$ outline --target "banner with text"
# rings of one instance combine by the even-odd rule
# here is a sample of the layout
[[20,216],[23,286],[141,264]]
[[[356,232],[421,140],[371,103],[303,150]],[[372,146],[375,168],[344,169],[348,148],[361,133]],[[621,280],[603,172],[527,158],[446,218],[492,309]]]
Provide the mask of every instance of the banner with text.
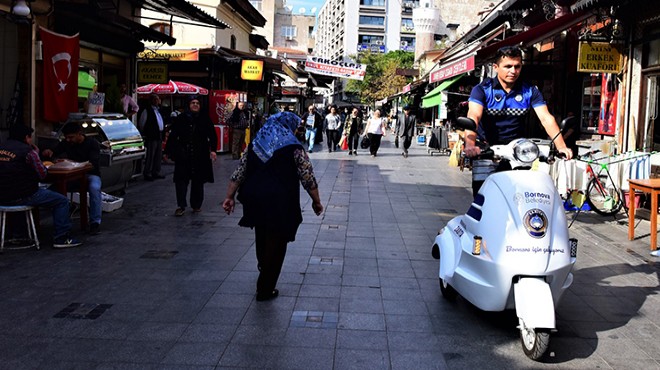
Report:
[[619,50],[614,46],[606,42],[580,42],[579,45],[578,62],[577,71],[580,72],[605,73],[613,73],[617,74],[621,72],[622,66],[622,56]]
[[361,80],[363,80],[366,73],[366,65],[357,63],[338,61],[312,56],[308,56],[305,65],[305,70],[308,72],[323,75],[342,78]]
[[429,77],[429,83],[433,83],[438,82],[463,73],[471,71],[475,69],[475,59],[474,55],[462,59],[454,62],[448,63],[442,66],[437,70],[431,73]]

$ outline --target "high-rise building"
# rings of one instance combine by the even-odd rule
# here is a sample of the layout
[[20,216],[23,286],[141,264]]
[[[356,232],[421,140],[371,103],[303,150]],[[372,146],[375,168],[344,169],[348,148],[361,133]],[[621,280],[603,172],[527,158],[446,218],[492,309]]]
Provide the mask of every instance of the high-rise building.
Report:
[[[386,53],[390,51],[399,50],[414,52],[418,41],[423,43],[422,51],[443,45],[443,40],[468,31],[478,22],[478,12],[491,1],[477,0],[355,0],[351,1],[337,0],[326,0],[319,13],[317,20],[315,55],[335,60],[345,60],[359,52],[369,50],[373,52]],[[415,17],[420,27],[415,24]],[[413,18],[413,13],[418,14]]]

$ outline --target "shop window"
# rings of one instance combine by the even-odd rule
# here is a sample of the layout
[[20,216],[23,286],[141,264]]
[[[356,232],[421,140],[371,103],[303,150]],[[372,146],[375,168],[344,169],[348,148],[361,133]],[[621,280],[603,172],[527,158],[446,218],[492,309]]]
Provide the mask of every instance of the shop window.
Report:
[[151,25],[150,28],[167,35],[172,37],[172,29],[171,25],[167,23],[160,22]]
[[615,135],[615,130],[618,107],[618,95],[619,83],[615,74],[607,74],[593,73],[583,79],[582,95],[581,130],[586,133],[595,133],[603,135]]
[[582,101],[581,124],[581,131],[584,133],[596,133],[598,125],[598,119],[600,107],[601,87],[601,75],[597,73],[585,77],[582,86]]

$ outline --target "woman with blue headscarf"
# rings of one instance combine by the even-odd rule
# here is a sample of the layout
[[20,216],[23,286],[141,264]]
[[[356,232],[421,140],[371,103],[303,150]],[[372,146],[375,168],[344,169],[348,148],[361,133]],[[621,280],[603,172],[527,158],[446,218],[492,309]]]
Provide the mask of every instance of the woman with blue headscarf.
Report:
[[316,215],[320,215],[323,210],[318,191],[318,186],[309,157],[294,134],[300,122],[300,118],[291,112],[283,112],[271,116],[248,147],[231,177],[223,207],[227,215],[234,211],[236,192],[243,207],[243,216],[239,222],[240,226],[254,228],[258,268],[260,272],[257,282],[257,301],[265,301],[277,297],[279,292],[275,289],[285,256],[288,242],[294,241],[297,230],[302,221],[302,215],[300,203],[300,183],[312,198],[312,207]]

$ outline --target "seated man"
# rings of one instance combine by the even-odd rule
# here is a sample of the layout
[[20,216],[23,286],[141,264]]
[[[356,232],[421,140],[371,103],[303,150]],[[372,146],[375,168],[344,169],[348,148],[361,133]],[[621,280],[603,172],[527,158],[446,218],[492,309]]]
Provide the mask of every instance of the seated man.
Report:
[[83,162],[88,161],[92,164],[93,168],[87,175],[88,182],[89,202],[90,234],[94,235],[100,232],[101,217],[102,211],[101,183],[99,163],[100,153],[100,145],[97,140],[85,136],[79,123],[71,122],[64,126],[62,130],[65,140],[60,142],[54,150],[46,149],[42,154],[46,157],[66,158],[76,162]]
[[26,206],[45,207],[53,209],[54,238],[53,247],[58,248],[74,247],[83,244],[70,236],[71,224],[69,216],[69,201],[64,195],[45,189],[40,189],[38,185],[40,180],[44,179],[47,174],[47,170],[39,158],[38,150],[32,143],[32,128],[19,124],[13,126],[10,130],[8,140],[0,145],[0,204],[7,206]]

